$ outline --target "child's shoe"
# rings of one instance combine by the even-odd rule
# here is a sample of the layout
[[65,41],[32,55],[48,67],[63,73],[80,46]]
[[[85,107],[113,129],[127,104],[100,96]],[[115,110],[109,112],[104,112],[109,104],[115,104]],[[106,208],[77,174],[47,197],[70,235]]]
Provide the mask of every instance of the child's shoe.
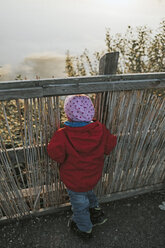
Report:
[[92,229],[87,232],[82,232],[84,231],[79,230],[75,222],[71,219],[70,219],[68,223],[69,228],[73,231],[80,237],[87,240],[88,239],[92,238]]
[[104,224],[107,220],[107,219],[104,215],[104,213],[100,207],[95,207],[97,208],[92,208],[88,209],[90,210],[90,215],[91,221],[93,225],[93,226],[100,225]]

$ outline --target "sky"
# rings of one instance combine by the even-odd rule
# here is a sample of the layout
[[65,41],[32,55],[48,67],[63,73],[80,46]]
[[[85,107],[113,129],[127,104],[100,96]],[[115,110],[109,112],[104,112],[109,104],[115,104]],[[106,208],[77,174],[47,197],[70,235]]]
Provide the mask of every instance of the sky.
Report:
[[46,69],[42,76],[54,73],[52,65],[56,65],[55,72],[56,76],[64,76],[64,62],[66,51],[69,50],[71,55],[80,55],[86,47],[90,52],[104,50],[105,46],[105,33],[107,28],[110,28],[111,34],[124,33],[129,24],[133,27],[146,25],[155,30],[159,25],[160,21],[165,17],[165,0],[0,0],[0,72],[6,73],[14,71],[26,71],[27,74],[40,73],[39,64],[49,66],[50,70]]

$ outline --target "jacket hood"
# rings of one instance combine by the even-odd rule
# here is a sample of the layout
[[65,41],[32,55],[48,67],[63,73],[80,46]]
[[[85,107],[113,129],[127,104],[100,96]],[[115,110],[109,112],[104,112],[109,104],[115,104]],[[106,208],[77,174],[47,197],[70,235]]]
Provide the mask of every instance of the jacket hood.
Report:
[[102,138],[103,132],[102,124],[100,122],[96,121],[96,122],[91,123],[83,127],[73,127],[65,126],[64,130],[66,137],[67,138],[69,142],[76,151],[81,153],[90,152],[94,151],[96,147],[100,144]]

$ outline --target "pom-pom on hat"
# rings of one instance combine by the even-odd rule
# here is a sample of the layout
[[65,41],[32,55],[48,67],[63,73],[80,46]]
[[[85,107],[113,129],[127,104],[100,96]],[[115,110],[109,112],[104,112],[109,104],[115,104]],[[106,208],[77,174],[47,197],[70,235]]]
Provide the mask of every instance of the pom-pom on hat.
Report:
[[95,111],[93,104],[91,100],[88,96],[84,95],[74,95],[66,97],[64,104],[64,110],[68,118],[73,121],[83,121],[87,122],[92,121],[93,117],[94,117]]

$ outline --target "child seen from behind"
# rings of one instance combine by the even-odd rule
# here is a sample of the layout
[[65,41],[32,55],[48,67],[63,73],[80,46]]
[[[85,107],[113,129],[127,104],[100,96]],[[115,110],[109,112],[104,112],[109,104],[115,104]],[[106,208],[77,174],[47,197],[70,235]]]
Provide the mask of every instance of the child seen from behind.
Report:
[[90,98],[85,95],[74,95],[66,97],[64,105],[64,110],[68,119],[64,124],[64,128],[61,128],[55,132],[47,147],[48,155],[54,160],[60,163],[60,176],[67,189],[72,207],[73,215],[69,222],[70,228],[83,238],[90,238],[92,235],[92,226],[103,224],[107,220],[105,217],[103,212],[99,206],[99,204],[95,194],[94,195],[93,189],[96,185],[101,177],[104,163],[104,154],[108,155],[116,145],[117,137],[112,135],[106,127],[98,121],[93,121],[93,119],[95,112],[93,104]]

